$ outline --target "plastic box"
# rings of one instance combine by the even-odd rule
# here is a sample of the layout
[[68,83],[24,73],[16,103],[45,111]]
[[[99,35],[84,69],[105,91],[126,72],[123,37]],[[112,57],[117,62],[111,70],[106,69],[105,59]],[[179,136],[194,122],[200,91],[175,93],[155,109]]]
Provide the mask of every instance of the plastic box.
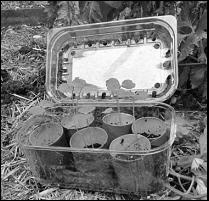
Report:
[[[18,141],[30,165],[32,172],[41,182],[53,184],[67,188],[77,188],[85,190],[111,192],[126,194],[132,193],[138,195],[145,195],[157,192],[164,188],[163,184],[167,181],[171,146],[175,137],[175,112],[172,107],[164,103],[175,91],[178,83],[176,19],[172,16],[163,16],[101,23],[71,27],[65,27],[51,30],[48,35],[46,83],[47,94],[56,102],[55,107],[47,108],[45,115],[33,116],[29,119],[18,133]],[[96,107],[90,112],[94,120],[83,128],[71,129],[63,128],[63,135],[58,139],[58,143],[42,146],[32,145],[29,137],[36,128],[48,122],[61,122],[63,116],[77,113],[84,108],[92,107]],[[104,129],[108,135],[108,139],[89,134],[79,135],[80,139],[75,137],[78,147],[70,147],[70,141],[73,135],[85,127],[99,127]],[[136,85],[131,89],[124,89],[114,95],[105,85],[105,81],[111,78],[116,78],[124,88],[124,80],[131,80]],[[77,77],[84,80],[88,83],[77,93],[64,93],[59,90],[60,85],[67,83],[69,87]],[[104,123],[104,117],[109,109],[110,114],[125,113],[133,116],[134,120],[125,116],[126,125],[121,129],[123,115],[119,116],[120,125],[111,125],[113,118]],[[79,148],[82,140],[85,145],[90,141],[96,141],[103,139],[104,143],[100,148]],[[124,138],[126,133],[136,137],[132,144]],[[142,150],[138,146],[131,150],[135,142],[137,146],[144,143],[149,148]],[[139,125],[135,125],[135,120],[141,119]],[[146,134],[146,139],[137,134]],[[141,131],[141,127],[148,132]],[[129,142],[129,146],[124,145]],[[148,137],[149,142],[145,141]],[[118,144],[118,138],[121,140]]]

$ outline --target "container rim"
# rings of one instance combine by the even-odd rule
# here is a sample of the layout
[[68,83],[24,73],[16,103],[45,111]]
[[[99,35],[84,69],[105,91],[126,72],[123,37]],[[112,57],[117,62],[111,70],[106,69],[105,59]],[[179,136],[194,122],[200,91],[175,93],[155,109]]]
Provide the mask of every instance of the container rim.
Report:
[[[125,134],[127,135],[123,135],[113,140],[110,144],[109,149],[110,151],[114,151],[114,155],[116,155],[118,154],[115,154],[115,150],[113,149],[111,149],[111,144],[112,146],[114,142],[119,141],[117,140],[123,137],[127,137],[130,136],[132,137],[136,134]],[[151,150],[151,143],[150,140],[146,137],[142,135],[139,136],[144,139],[148,142],[148,143],[150,147],[150,149],[146,150],[149,151]],[[138,152],[136,151],[127,151],[128,153],[133,152]],[[121,159],[117,159],[117,160],[126,161],[126,160]],[[112,153],[111,155],[114,159],[115,157],[115,156],[114,157]],[[145,151],[140,151],[143,152]]]
[[[166,15],[164,16],[156,16],[141,18],[137,18],[124,20],[105,22],[89,24],[80,25],[76,26],[66,27],[57,28],[50,30],[47,36],[47,49],[46,76],[46,80],[45,84],[47,93],[55,102],[62,103],[68,102],[72,103],[72,99],[62,99],[55,93],[57,89],[56,83],[55,81],[55,86],[51,84],[51,79],[55,75],[51,73],[59,69],[51,69],[55,68],[56,62],[52,62],[53,58],[58,59],[52,56],[58,51],[60,47],[60,43],[56,44],[59,40],[64,44],[64,41],[76,36],[74,36],[77,31],[79,32],[87,30],[96,30],[100,28],[104,29],[108,29],[112,27],[118,26],[120,27],[140,24],[155,23],[162,26],[167,29],[172,37],[173,43],[174,55],[173,59],[174,71],[173,69],[174,80],[172,83],[172,87],[163,95],[154,98],[150,97],[145,100],[141,99],[135,101],[140,103],[147,102],[152,103],[158,101],[163,102],[172,96],[176,90],[178,85],[178,71],[177,56],[176,52],[177,48],[177,38],[176,40],[177,32],[176,28],[177,24],[177,21],[175,17],[171,15]],[[72,36],[65,37],[66,32],[69,32]],[[108,103],[109,101],[105,99],[104,104]],[[95,103],[95,99],[90,99],[91,101]],[[114,100],[111,101],[115,102]]]
[[[163,106],[169,109],[172,116],[171,121],[171,129],[170,138],[166,143],[159,147],[154,148],[148,151],[139,151],[136,153],[135,151],[135,154],[140,154],[147,155],[160,152],[161,151],[170,147],[174,141],[175,137],[175,129],[176,131],[175,124],[175,120],[176,116],[175,111],[173,107],[165,103],[160,102],[157,102],[153,103],[146,103],[142,104],[140,103],[135,104],[135,108],[137,106],[147,106],[151,107],[155,106],[159,106],[163,107]],[[38,150],[57,151],[76,152],[89,152],[87,151],[94,153],[110,153],[112,152],[108,149],[90,149],[86,148],[84,149],[80,149],[69,147],[59,147],[39,146],[35,146],[24,144],[19,139],[19,138],[21,134],[21,130],[24,131],[25,129],[26,128],[22,128],[18,131],[17,136],[17,141],[21,148],[22,147],[23,149],[34,150]],[[107,107],[109,106],[101,104],[103,105],[97,103],[95,106],[96,107]],[[115,154],[116,153],[124,154],[131,153],[130,151],[128,152],[119,152],[115,150]],[[126,107],[130,107],[130,104],[125,103],[120,106]],[[111,104],[112,107],[116,107],[116,104],[112,103]],[[58,119],[56,117],[48,115],[44,115],[46,116],[50,116],[52,118]],[[60,104],[61,103],[57,103],[58,108]],[[27,120],[27,121],[33,117],[34,119],[34,116],[33,116]],[[94,103],[90,102],[90,105]],[[134,154],[133,151],[132,154]],[[70,106],[65,106],[68,107]],[[39,116],[41,115],[36,115]]]
[[[95,127],[89,126],[90,127],[86,127],[84,128],[79,130],[72,135],[69,142],[71,148],[75,148],[72,146],[72,139],[74,135],[75,137],[75,134],[79,134],[81,132],[90,128],[91,130],[91,128],[95,128],[101,131],[102,131],[105,136],[106,140],[105,138],[105,143],[102,145],[100,146],[104,146],[107,142],[108,138],[108,134],[107,133],[104,129],[99,127]],[[99,147],[97,148],[95,149],[97,149],[101,148]]]
[[[159,121],[164,124],[164,121],[159,118],[155,117],[143,117],[136,119],[133,123],[131,127],[133,133],[136,133],[135,129],[137,129],[133,127],[135,127],[135,123],[140,120],[143,119],[147,118],[148,119],[155,119]],[[166,125],[163,130],[163,132],[160,136],[153,139],[149,139],[152,140],[156,140],[163,136],[165,134],[167,127],[166,129]],[[138,134],[140,134],[139,132]]]
[[[65,124],[63,123],[65,120],[65,118],[70,117],[70,114],[66,114],[61,117],[61,119],[60,123],[62,127],[68,130],[73,130],[80,129],[88,127],[87,126],[92,124],[94,120],[94,116],[92,114],[88,113],[90,114],[86,114],[78,113],[75,115],[86,116],[88,115],[88,119],[86,123],[88,122],[88,124],[86,126],[82,127],[76,127],[76,125],[71,126],[73,127],[68,128],[62,124]],[[89,119],[90,121],[91,122],[88,121]]]
[[[129,125],[133,123],[135,119],[136,118],[132,115],[127,113],[119,112],[121,113],[117,112],[114,112],[107,114],[102,118],[102,122],[110,126],[117,127],[121,127]],[[125,113],[126,116],[133,117],[133,121],[131,123],[124,125],[116,125],[105,122],[104,119],[113,114],[120,114],[124,115]]]
[[41,125],[36,127],[29,135],[29,141],[32,145],[33,144],[31,139],[31,135],[34,135],[37,130],[41,128],[43,126],[50,124],[54,126],[56,126],[56,127],[58,130],[57,129],[59,136],[54,140],[55,141],[47,145],[49,146],[53,145],[56,141],[58,141],[63,134],[63,129],[60,123],[54,122],[46,122],[42,124]]
[[58,147],[58,146],[51,148],[53,147],[45,146],[35,146],[25,145],[21,145],[22,148],[26,150],[38,150],[43,151],[68,152],[72,152],[89,153],[98,153],[109,154],[113,153],[122,154],[140,155],[149,155],[153,154],[158,153],[166,149],[170,148],[170,144],[171,143],[167,142],[165,144],[159,147],[151,149],[147,151],[121,151],[105,149],[98,149],[86,148],[78,149],[80,148],[66,147]]

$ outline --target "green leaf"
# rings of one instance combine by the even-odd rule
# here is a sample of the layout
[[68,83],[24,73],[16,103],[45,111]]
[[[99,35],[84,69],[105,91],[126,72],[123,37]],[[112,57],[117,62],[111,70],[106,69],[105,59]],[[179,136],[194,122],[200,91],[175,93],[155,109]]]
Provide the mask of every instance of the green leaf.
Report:
[[122,5],[122,1],[104,1],[104,3],[105,3],[112,7],[117,9]]
[[129,79],[125,80],[122,82],[122,87],[127,89],[131,89],[135,87],[135,82],[134,84],[132,80],[127,80]]
[[63,84],[59,85],[58,90],[63,93],[65,94],[69,93],[67,94],[72,94],[74,88],[73,85],[70,85],[66,83],[61,83]]
[[119,81],[115,78],[111,78],[106,81],[106,86],[109,91],[113,92],[120,89],[121,86],[120,85]]
[[[180,16],[178,16],[178,29],[177,40],[179,47],[180,54],[179,55],[178,60],[181,61],[187,58],[191,53],[194,49],[195,46],[199,47],[199,46],[198,42],[202,40],[203,38],[207,37],[206,34],[205,30],[207,29],[207,11],[206,9],[200,18],[199,17],[199,13],[196,12],[201,12],[199,8],[197,7],[198,3],[194,1],[188,2],[184,1],[182,4],[182,10],[180,14]],[[203,54],[202,53],[200,59],[205,59]]]
[[207,101],[207,80],[204,81],[203,92],[202,97],[206,99]]
[[198,58],[198,62],[203,63],[207,63],[207,57],[205,53],[205,49],[204,51],[205,47],[205,46],[202,40],[199,42],[199,51]]
[[194,45],[198,45],[198,43],[199,39],[198,39],[196,34],[194,33],[192,34],[191,34],[186,38],[184,42],[181,43],[180,48],[180,53],[178,59],[179,62],[183,60],[190,55],[193,49],[194,49]]
[[188,135],[191,130],[192,127],[194,122],[193,123],[190,119],[190,121],[184,118],[180,115],[177,114],[176,117],[176,136],[181,138],[184,135]]
[[184,21],[178,20],[177,29],[177,44],[180,45],[180,43],[190,35],[195,33],[194,29],[190,20]]
[[79,94],[80,94],[81,91],[86,84],[87,84],[85,80],[81,79],[78,77],[76,77],[72,82],[72,84],[74,88],[74,93]]
[[68,23],[70,23],[69,13],[68,2],[69,1],[59,1],[57,2],[58,8],[57,15],[57,19],[63,19],[67,20]]
[[90,23],[100,22],[103,21],[103,17],[100,7],[99,3],[96,1],[86,1],[85,5],[84,6],[83,13],[82,11],[83,15],[83,18],[87,20]]
[[191,80],[192,89],[199,87],[203,82],[204,80],[206,69],[204,68],[192,68],[190,75],[190,82]]
[[196,32],[198,35],[202,35],[203,31],[204,33],[206,29],[207,31],[207,10],[205,10],[203,14],[199,20],[198,23],[196,30]]
[[179,88],[183,89],[181,88],[187,88],[185,86],[189,78],[190,70],[189,68],[184,68],[180,75],[179,80],[179,85],[178,83],[179,87]]
[[121,20],[125,19],[130,16],[132,10],[130,9],[132,8],[127,7],[120,13],[119,20]]

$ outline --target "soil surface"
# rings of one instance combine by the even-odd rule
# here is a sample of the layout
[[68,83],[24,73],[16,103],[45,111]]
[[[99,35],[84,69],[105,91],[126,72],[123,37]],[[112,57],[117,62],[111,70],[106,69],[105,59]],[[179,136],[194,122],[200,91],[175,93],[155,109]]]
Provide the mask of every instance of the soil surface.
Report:
[[92,144],[94,145],[88,145],[83,148],[97,148],[101,147],[101,144],[97,143]]

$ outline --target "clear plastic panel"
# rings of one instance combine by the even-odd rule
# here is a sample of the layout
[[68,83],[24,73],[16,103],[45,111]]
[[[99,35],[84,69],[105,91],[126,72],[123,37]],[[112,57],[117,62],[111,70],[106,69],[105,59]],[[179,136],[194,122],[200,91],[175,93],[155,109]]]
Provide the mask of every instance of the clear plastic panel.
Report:
[[[91,124],[84,128],[64,128],[62,139],[50,146],[33,146],[28,139],[32,131],[39,125],[45,124],[48,122],[60,122],[68,115],[76,115],[79,110],[84,107],[83,105],[71,106],[62,104],[48,109],[46,114],[42,116],[34,116],[28,120],[18,134],[18,140],[25,155],[35,176],[39,178],[41,182],[53,184],[67,188],[78,188],[88,190],[123,193],[127,194],[132,193],[139,195],[144,195],[156,192],[163,189],[163,184],[167,179],[169,165],[170,149],[172,143],[175,137],[175,114],[173,108],[168,105],[163,103],[143,104],[120,104],[120,114],[117,105],[111,103],[108,108],[103,105],[96,105],[92,113],[94,120]],[[74,142],[74,147],[70,147],[70,141],[74,138],[71,136],[76,135],[85,129],[93,127],[98,127],[102,130],[106,131],[109,141],[104,138],[100,138],[105,142],[102,147],[96,148],[92,146],[92,148],[81,148],[79,143],[78,148]],[[117,117],[119,122],[113,121],[115,124],[107,124],[113,127],[108,127],[103,120],[105,115],[126,114],[134,117],[128,132],[123,134],[119,127],[125,126],[120,121],[120,116]],[[137,142],[138,139],[141,144],[138,135],[142,135],[150,141],[151,147],[149,150],[145,150],[136,148],[130,149],[130,146]],[[132,127],[136,126],[138,120],[146,120],[147,124],[142,132]],[[155,125],[161,126],[161,130],[153,130],[153,121],[159,120],[160,125],[155,122]],[[137,137],[134,140],[126,141],[127,134]],[[95,138],[89,137],[90,144],[95,142]],[[110,146],[120,138],[120,142],[115,146]],[[88,143],[82,136],[79,140],[84,140],[84,146]],[[153,134],[149,133],[148,129],[152,130]],[[89,108],[92,104],[84,106]],[[88,132],[82,133],[87,136]],[[129,124],[124,123],[126,127]]]
[[[111,78],[116,78],[122,86],[123,80],[131,80],[135,85],[133,89],[129,90],[137,95],[145,92],[147,96],[140,99],[141,95],[136,98],[138,102],[161,102],[167,99],[173,94],[177,87],[178,81],[178,77],[176,35],[176,19],[172,16],[163,16],[161,17],[144,18],[95,24],[72,27],[68,27],[57,29],[53,29],[48,35],[47,66],[46,86],[48,94],[57,102],[72,102],[72,98],[82,101],[86,99],[95,100],[99,101],[102,97],[102,93],[111,94],[102,101],[108,101],[115,98],[107,88],[105,82]],[[71,84],[75,78],[79,78],[85,80],[86,84],[83,90],[79,93],[70,94],[62,93],[58,90],[60,85],[64,83]]]

